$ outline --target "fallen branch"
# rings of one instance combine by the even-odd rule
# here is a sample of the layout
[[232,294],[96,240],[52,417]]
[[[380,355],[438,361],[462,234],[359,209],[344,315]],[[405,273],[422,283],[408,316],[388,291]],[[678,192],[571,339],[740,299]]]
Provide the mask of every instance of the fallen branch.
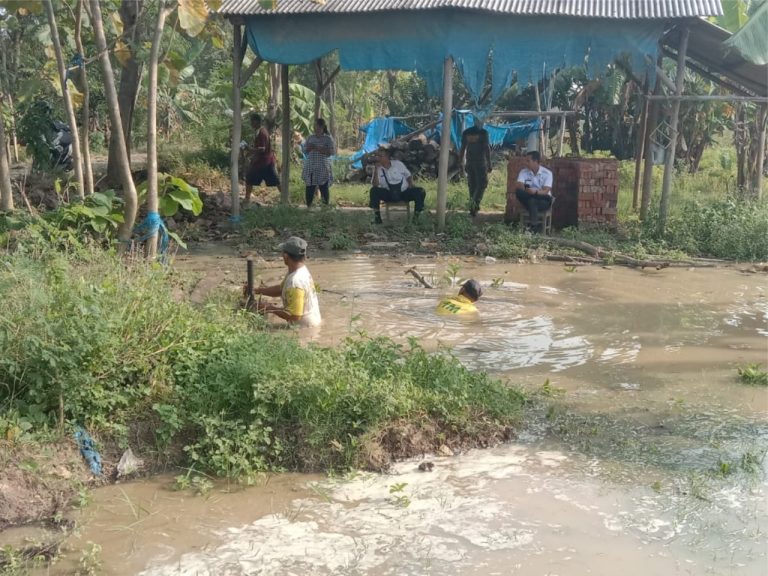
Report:
[[405,274],[410,274],[419,282],[426,288],[432,289],[435,287],[429,281],[425,279],[423,275],[416,271],[415,267],[412,267],[405,272]]
[[551,261],[562,262],[572,264],[595,264],[602,263],[602,260],[594,258],[582,256],[575,256],[563,255],[549,254],[545,256],[545,260]]

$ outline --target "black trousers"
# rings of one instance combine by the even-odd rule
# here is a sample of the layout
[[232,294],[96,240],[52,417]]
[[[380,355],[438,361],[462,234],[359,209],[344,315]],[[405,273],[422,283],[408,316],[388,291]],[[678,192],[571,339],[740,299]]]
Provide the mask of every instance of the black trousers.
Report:
[[486,163],[467,163],[466,168],[470,200],[470,211],[473,215],[478,211],[488,184],[488,169]]
[[326,183],[318,186],[306,186],[305,193],[305,198],[307,207],[311,206],[313,202],[315,194],[315,189],[319,187],[323,203],[327,205],[329,202],[329,185],[330,184]]
[[552,204],[553,198],[549,195],[544,196],[540,195],[535,195],[524,190],[516,190],[516,197],[529,213],[530,219],[530,226],[535,229],[538,228],[543,232],[543,220],[540,219],[539,213],[548,210]]
[[379,187],[372,187],[370,190],[370,202],[369,206],[378,214],[380,213],[380,204],[382,201],[387,202],[414,202],[414,207],[415,213],[423,212],[426,194],[425,189],[418,187],[412,187],[396,194],[387,188]]

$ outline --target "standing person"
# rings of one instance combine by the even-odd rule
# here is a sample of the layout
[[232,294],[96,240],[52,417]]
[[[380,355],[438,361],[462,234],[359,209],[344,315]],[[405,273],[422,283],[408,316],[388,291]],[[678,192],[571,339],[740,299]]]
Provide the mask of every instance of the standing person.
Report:
[[462,134],[462,142],[459,156],[461,164],[467,175],[470,200],[470,215],[474,217],[479,210],[481,202],[489,180],[488,176],[492,169],[491,162],[491,150],[488,133],[484,128],[484,121],[475,115],[475,122],[473,126],[465,130]]
[[304,144],[304,150],[305,156],[302,174],[302,178],[306,186],[305,195],[307,207],[311,207],[315,194],[315,189],[319,187],[323,203],[329,205],[329,188],[332,182],[332,167],[331,158],[336,152],[336,146],[333,138],[329,135],[326,123],[323,118],[317,118],[314,125],[314,133],[308,137]]
[[[315,285],[311,275],[305,263],[307,248],[307,242],[300,237],[292,237],[279,245],[278,249],[282,251],[283,260],[288,272],[282,283],[274,286],[254,288],[253,295],[262,295],[272,297],[282,297],[282,306],[258,303],[255,308],[257,312],[264,314],[273,314],[291,324],[306,326],[318,326],[321,322],[321,317]],[[247,286],[244,286],[244,295],[247,296]]]
[[401,161],[391,158],[391,149],[383,148],[378,151],[378,161],[373,176],[373,186],[370,190],[370,206],[374,211],[375,223],[379,224],[383,223],[379,207],[381,202],[414,202],[414,220],[417,220],[424,207],[426,192],[422,187],[414,187],[411,173]]
[[545,167],[540,165],[540,155],[538,151],[531,151],[526,154],[526,161],[527,167],[522,169],[518,175],[516,187],[516,197],[529,213],[530,230],[544,232],[544,220],[540,216],[540,212],[546,212],[552,204],[553,200],[552,192],[553,180],[552,172]]
[[245,204],[249,204],[254,184],[258,186],[263,182],[268,186],[280,187],[280,183],[275,164],[276,160],[272,150],[270,137],[268,131],[262,124],[261,116],[255,112],[250,115],[250,121],[254,134],[253,145],[247,148],[248,164],[245,179],[246,183]]

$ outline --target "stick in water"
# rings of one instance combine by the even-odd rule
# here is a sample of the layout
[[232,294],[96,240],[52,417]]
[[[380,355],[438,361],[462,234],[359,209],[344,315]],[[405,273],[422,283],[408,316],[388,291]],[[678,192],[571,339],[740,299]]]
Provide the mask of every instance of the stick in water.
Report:
[[405,274],[410,274],[426,288],[433,289],[434,287],[430,282],[425,279],[423,275],[416,271],[415,267],[412,267],[405,272]]

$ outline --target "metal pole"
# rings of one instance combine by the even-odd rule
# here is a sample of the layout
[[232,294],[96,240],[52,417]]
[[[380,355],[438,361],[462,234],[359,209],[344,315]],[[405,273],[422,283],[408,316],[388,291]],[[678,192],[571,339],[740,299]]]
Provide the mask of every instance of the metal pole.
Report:
[[[680,99],[675,99],[672,104],[670,127],[670,141],[667,153],[664,172],[659,215],[659,233],[664,234],[668,213],[669,197],[673,176],[678,134]],[[681,39],[679,47],[676,76],[676,97],[681,96],[683,90],[685,73],[685,64],[689,32],[686,24],[681,33]]]
[[230,164],[231,176],[231,199],[232,205],[231,212],[232,220],[237,221],[240,216],[240,197],[239,174],[240,144],[242,136],[242,121],[240,75],[242,62],[240,58],[242,37],[241,30],[241,25],[236,23],[233,27],[234,31],[232,89],[233,113],[233,121]]
[[449,155],[451,144],[451,123],[453,92],[453,58],[449,56],[444,60],[443,95],[443,113],[439,160],[438,175],[437,205],[438,231],[444,230],[446,217],[448,173]]
[[283,115],[281,128],[282,150],[281,191],[281,204],[288,204],[290,197],[289,187],[290,169],[290,140],[291,136],[290,109],[289,78],[288,76],[289,68],[287,64],[282,64],[281,69],[282,109]]
[[247,257],[247,290],[246,305],[246,309],[250,309],[250,307],[253,301],[254,279],[254,263],[252,257]]

